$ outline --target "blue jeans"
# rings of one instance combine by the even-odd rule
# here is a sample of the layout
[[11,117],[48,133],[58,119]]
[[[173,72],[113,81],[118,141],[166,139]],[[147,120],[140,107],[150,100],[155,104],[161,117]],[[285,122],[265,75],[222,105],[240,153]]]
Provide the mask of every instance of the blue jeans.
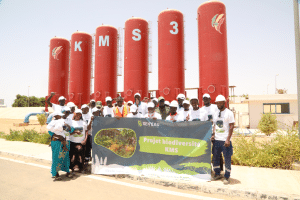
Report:
[[221,141],[215,140],[213,143],[212,154],[213,152],[213,168],[216,175],[220,175],[220,170],[221,172],[220,165],[220,156],[222,151],[225,161],[225,173],[224,177],[227,178],[231,177],[230,176],[231,170],[231,157],[233,154],[233,149],[231,141],[229,147],[224,147],[225,141]]

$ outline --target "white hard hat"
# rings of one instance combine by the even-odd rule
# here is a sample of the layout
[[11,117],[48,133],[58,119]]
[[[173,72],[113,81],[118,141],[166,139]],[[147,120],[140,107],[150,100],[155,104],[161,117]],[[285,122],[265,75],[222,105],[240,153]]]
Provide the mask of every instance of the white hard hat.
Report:
[[170,105],[170,107],[176,107],[177,109],[178,105],[178,102],[175,100],[173,100]]
[[169,107],[170,103],[169,101],[165,101],[165,105],[168,105]]
[[93,99],[91,100],[89,101],[91,102],[95,102],[95,100]]
[[108,101],[112,101],[112,98],[109,96],[105,98],[106,103]]
[[63,96],[60,96],[58,100],[58,101],[67,99]]
[[154,108],[155,106],[153,102],[149,102],[147,105],[148,108]]
[[99,111],[101,110],[96,107],[95,107],[92,109],[92,113]]
[[188,100],[184,100],[183,103],[184,104],[188,104],[189,105],[190,104]]
[[67,111],[71,111],[69,107],[64,107],[62,111],[62,113],[66,112]]
[[194,99],[197,100],[199,99],[195,96],[194,96],[189,99],[192,100]]
[[141,97],[140,93],[135,93],[134,97],[135,96],[137,95]]
[[130,104],[128,103],[133,104],[133,102],[132,101],[128,101],[127,104]]
[[153,98],[152,101],[154,101],[158,102],[158,99],[157,98]]
[[223,95],[219,95],[216,97],[216,101],[214,102],[226,101],[225,97]]
[[137,107],[134,103],[131,107],[130,105],[130,112],[136,112],[137,111]]
[[75,113],[79,113],[82,114],[82,110],[81,109],[77,109],[76,111],[75,109]]
[[64,114],[62,112],[56,111],[51,115],[56,116],[64,116]]
[[89,107],[85,104],[84,103],[81,107],[81,109],[87,108]]
[[177,99],[185,99],[185,95],[183,94],[178,94]]
[[69,108],[74,107],[75,107],[75,104],[72,102],[68,102],[67,105]]
[[204,99],[204,97],[211,98],[209,94],[207,93],[206,92],[203,96]]

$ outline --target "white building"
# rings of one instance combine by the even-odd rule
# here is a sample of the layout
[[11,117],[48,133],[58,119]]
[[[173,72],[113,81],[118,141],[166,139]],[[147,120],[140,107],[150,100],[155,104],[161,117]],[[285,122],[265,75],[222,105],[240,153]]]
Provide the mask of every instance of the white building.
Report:
[[250,129],[256,129],[263,113],[271,113],[276,115],[278,123],[279,128],[285,129],[290,128],[298,121],[298,111],[297,98],[297,94],[274,94],[272,95],[249,95],[249,99],[247,100],[249,108],[249,119]]

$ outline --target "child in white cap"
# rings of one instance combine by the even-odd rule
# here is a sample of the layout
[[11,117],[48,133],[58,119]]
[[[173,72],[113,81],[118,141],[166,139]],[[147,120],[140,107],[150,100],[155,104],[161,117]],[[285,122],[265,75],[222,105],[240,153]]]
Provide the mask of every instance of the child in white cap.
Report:
[[106,103],[106,107],[105,105],[103,111],[103,116],[106,117],[114,117],[114,110],[113,112],[114,108],[112,102],[112,98],[108,96],[108,97],[105,98]]
[[165,119],[168,121],[176,122],[178,121],[178,117],[177,110],[178,104],[176,100],[173,100],[170,105],[170,115]]
[[182,104],[183,104],[183,106],[184,110],[179,113],[179,117],[178,121],[191,121],[190,118],[190,104],[188,100],[184,100]]
[[127,118],[143,118],[139,115],[141,114],[139,112],[138,114],[137,107],[134,103],[130,108],[130,112],[127,116]]
[[154,120],[158,119],[162,119],[160,113],[159,115],[156,111],[155,113],[155,104],[153,102],[149,102],[147,106],[148,106],[148,112],[145,116],[144,114],[144,118],[154,119]]
[[208,119],[207,115],[203,112],[202,113],[199,107],[199,101],[197,97],[192,97],[190,100],[190,102],[192,106],[192,108],[190,112],[190,120],[193,121],[207,121]]

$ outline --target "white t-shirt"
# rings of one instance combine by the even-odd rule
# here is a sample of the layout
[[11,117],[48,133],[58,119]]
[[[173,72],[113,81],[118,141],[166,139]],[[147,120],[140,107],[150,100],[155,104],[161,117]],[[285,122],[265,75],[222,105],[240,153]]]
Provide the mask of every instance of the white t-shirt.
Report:
[[201,107],[200,110],[202,113],[206,113],[204,114],[206,115],[208,119],[212,119],[214,114],[219,111],[219,110],[216,104],[211,104],[211,105],[207,107],[205,106]]
[[213,116],[213,122],[215,126],[215,140],[224,141],[226,141],[229,134],[229,130],[230,128],[229,124],[235,122],[233,112],[226,108],[221,113],[221,117],[219,117],[219,113],[220,111],[215,113]]
[[66,106],[60,106],[62,105],[52,103],[52,107],[54,111],[54,112],[59,111],[60,112],[66,108],[68,107]]
[[65,131],[63,130],[64,120],[58,119],[60,120],[52,120],[56,123],[55,124],[53,128],[53,132],[57,135],[59,135],[65,138],[66,138]]
[[70,141],[76,143],[82,143],[80,142],[84,141],[85,137],[85,133],[87,129],[87,125],[85,121],[81,120],[78,121],[72,120],[72,125],[74,129],[74,130],[78,130],[82,133],[80,135],[76,134],[70,135]]
[[190,112],[190,121],[193,121],[195,119],[200,119],[200,121],[206,121],[208,120],[208,116],[204,113],[206,112],[201,112],[200,108],[197,110],[193,110],[193,108]]
[[[93,115],[88,112],[87,114],[82,114],[82,117],[84,121],[85,121],[88,126],[91,120],[91,118]],[[89,130],[88,133],[90,135],[92,135],[92,130]]]
[[155,112],[151,114],[149,113],[145,115],[144,114],[144,118],[148,118],[153,119],[154,118],[158,119],[162,119],[160,114]]
[[111,115],[111,117],[115,117],[114,116],[113,108],[115,107],[113,107],[109,108],[108,106],[104,106],[103,113],[104,117],[109,117],[106,115]]
[[146,103],[142,102],[141,101],[139,105],[136,105],[136,103],[134,103],[138,108],[138,113],[140,113],[142,117],[143,116],[146,115],[148,112],[148,108]]
[[[64,121],[63,122],[67,124],[71,127],[72,125],[72,120],[69,118],[65,118],[67,119],[60,119]],[[66,140],[70,140],[70,133],[69,132],[64,130],[64,133],[66,137]]]
[[177,108],[177,112],[179,115],[179,113],[184,111],[184,109],[183,105],[180,109],[178,104]]
[[73,120],[74,114],[75,113],[71,113],[68,117],[68,119]]
[[54,128],[56,121],[57,120],[52,120],[47,126],[48,131],[55,133],[54,132],[53,128]]
[[178,121],[179,116],[178,112],[176,115],[171,117],[171,115],[169,115],[166,119],[166,121],[171,121],[175,120]]
[[134,115],[131,113],[130,113],[125,117],[130,118],[144,118],[142,117],[141,117],[140,113],[138,113],[135,115]]
[[[179,114],[178,119],[178,121],[186,121],[186,117],[189,116],[191,116],[190,111],[191,110],[185,111],[184,110],[179,113],[177,114]],[[190,118],[189,121],[191,121]]]

